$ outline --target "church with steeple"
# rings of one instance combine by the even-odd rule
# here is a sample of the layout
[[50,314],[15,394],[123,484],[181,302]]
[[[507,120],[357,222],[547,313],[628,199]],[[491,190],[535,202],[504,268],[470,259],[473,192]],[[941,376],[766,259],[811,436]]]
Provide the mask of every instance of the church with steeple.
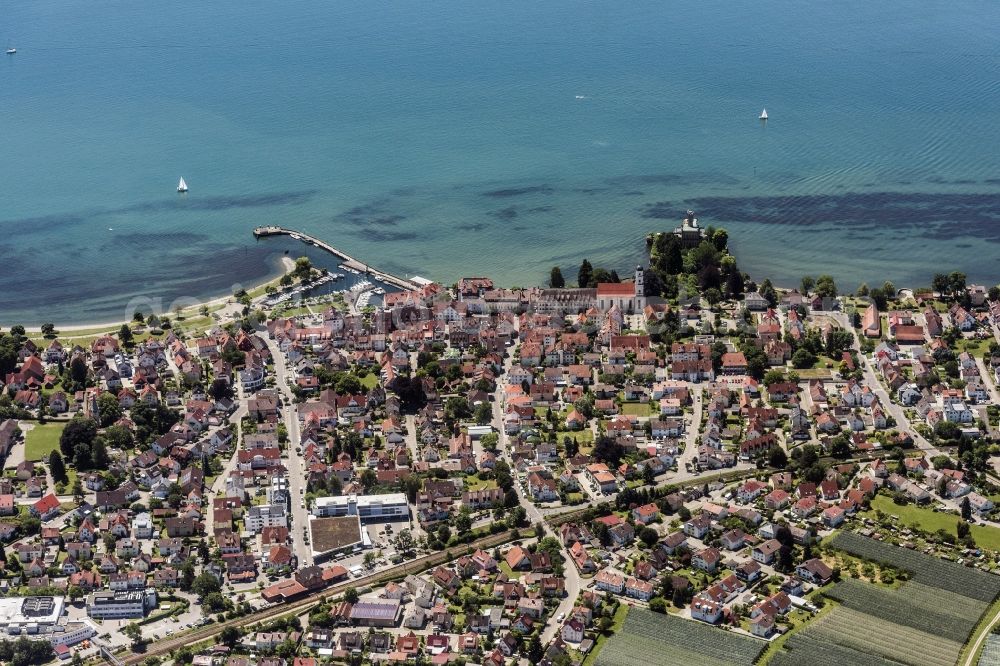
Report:
[[607,283],[598,283],[596,296],[597,308],[606,313],[615,306],[621,312],[626,314],[642,312],[646,304],[646,298],[644,294],[644,272],[642,266],[636,266],[633,282]]

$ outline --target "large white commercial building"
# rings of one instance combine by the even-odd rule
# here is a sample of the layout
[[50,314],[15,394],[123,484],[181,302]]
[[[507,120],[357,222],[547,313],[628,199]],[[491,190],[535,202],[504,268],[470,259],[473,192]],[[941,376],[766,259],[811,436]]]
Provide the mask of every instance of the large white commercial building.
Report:
[[362,522],[368,520],[400,520],[409,518],[409,508],[406,495],[401,493],[374,495],[353,495],[316,498],[314,502],[314,514],[318,517],[330,517],[358,515]]
[[97,631],[93,624],[86,620],[81,621],[69,622],[64,625],[58,625],[53,628],[52,633],[48,634],[47,638],[53,646],[64,645],[68,647],[75,645],[96,635]]
[[64,597],[41,596],[39,597],[16,597],[0,598],[0,626],[5,633],[11,635],[47,633],[58,623],[64,608]]
[[5,635],[3,639],[10,640],[18,636],[27,636],[33,639],[46,639],[54,646],[72,646],[92,637],[97,634],[96,627],[88,620],[65,622],[65,597],[40,596],[38,597],[18,597],[0,598],[0,629]]
[[87,600],[87,612],[91,618],[101,619],[141,618],[145,616],[147,610],[154,608],[157,602],[157,595],[155,589],[148,588],[144,591],[139,590],[127,591],[100,591],[92,593]]

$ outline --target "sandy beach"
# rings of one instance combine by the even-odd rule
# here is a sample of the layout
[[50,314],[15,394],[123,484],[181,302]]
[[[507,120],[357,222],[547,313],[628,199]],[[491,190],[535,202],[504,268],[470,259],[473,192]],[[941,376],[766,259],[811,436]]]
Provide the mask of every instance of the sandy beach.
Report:
[[[109,322],[90,324],[79,324],[55,325],[56,335],[85,331],[89,333],[99,332],[116,332],[123,323],[131,323],[131,321],[120,320]],[[204,306],[210,308],[225,304],[233,300],[233,296],[231,295],[220,296],[182,310],[181,312],[188,315],[193,311]],[[285,255],[281,260],[283,270],[285,274],[289,273],[294,270],[295,264],[294,260]],[[260,288],[274,281],[277,278],[271,278],[247,289],[249,291]],[[42,333],[39,326],[29,327],[25,326],[26,333]],[[160,316],[171,314],[170,313],[154,313]]]

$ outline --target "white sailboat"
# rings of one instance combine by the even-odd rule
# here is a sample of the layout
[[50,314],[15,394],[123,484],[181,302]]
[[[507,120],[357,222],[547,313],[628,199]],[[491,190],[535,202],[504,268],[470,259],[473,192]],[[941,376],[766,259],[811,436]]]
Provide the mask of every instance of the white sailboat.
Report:
[[768,115],[766,109],[767,108],[764,108],[759,116],[760,120],[765,121],[768,119]]
[[188,192],[188,187],[183,177],[181,177],[178,184],[177,189],[178,193],[184,193]]
[[16,48],[12,47],[11,47],[7,49],[6,52],[8,55],[12,55],[16,53]]

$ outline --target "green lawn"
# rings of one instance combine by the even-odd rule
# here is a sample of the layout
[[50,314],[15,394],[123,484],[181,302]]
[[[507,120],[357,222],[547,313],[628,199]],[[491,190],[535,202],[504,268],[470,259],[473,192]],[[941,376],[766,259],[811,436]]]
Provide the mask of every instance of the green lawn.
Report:
[[475,475],[472,475],[465,477],[465,490],[472,491],[496,487],[496,481],[491,479],[486,480],[482,479]]
[[651,412],[650,407],[648,402],[629,402],[621,404],[621,412],[623,415],[644,417],[650,416]]
[[558,432],[557,435],[558,441],[561,442],[565,437],[569,437],[581,445],[591,445],[594,441],[594,432],[588,427],[578,431],[566,431]]
[[[933,532],[942,529],[954,534],[960,517],[955,514],[936,512],[928,508],[919,507],[911,504],[905,505],[897,505],[888,497],[881,495],[874,498],[871,502],[873,509],[879,509],[888,514],[898,516],[902,524],[915,526],[924,531]],[[993,550],[1000,550],[1000,529],[981,525],[971,525],[971,533],[977,545],[981,547]]]
[[958,350],[967,351],[974,356],[981,357],[985,357],[988,352],[991,342],[993,342],[992,338],[984,340],[976,340],[972,339],[968,340],[959,340],[956,346]]
[[[624,626],[625,620],[628,614],[629,608],[627,603],[621,602],[618,607],[613,618],[613,623],[610,631],[610,635],[620,632]],[[609,637],[603,633],[599,633],[596,639],[593,647],[583,662],[583,666],[593,666],[602,648]]]
[[47,462],[50,452],[59,448],[59,440],[66,423],[49,423],[42,425],[37,424],[25,434],[25,459],[27,460]]
[[370,390],[374,388],[378,384],[379,378],[378,374],[371,372],[369,372],[366,376],[360,379],[361,384],[367,389]]

